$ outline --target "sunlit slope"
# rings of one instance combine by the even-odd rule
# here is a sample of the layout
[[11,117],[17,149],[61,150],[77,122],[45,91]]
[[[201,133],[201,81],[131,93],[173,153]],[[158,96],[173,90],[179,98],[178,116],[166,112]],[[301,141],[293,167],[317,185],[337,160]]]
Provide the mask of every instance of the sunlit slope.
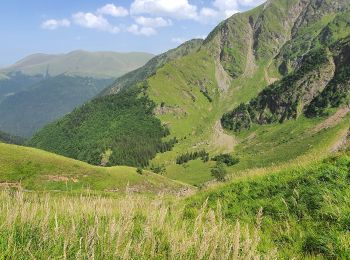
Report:
[[[257,68],[257,73],[252,77],[247,79],[239,78],[232,80],[232,87],[226,93],[219,88],[215,74],[215,65],[210,59],[206,58],[208,54],[203,50],[197,53],[168,64],[158,71],[156,75],[149,79],[149,90],[150,96],[158,105],[156,112],[157,117],[168,126],[172,137],[177,137],[179,142],[171,151],[157,155],[150,164],[157,165],[165,165],[167,169],[166,176],[194,184],[202,183],[212,179],[210,168],[216,164],[210,161],[205,163],[200,160],[191,161],[183,165],[176,165],[176,158],[179,154],[204,149],[213,155],[223,152],[229,152],[240,159],[240,164],[227,169],[231,172],[256,167],[263,167],[286,162],[308,153],[322,150],[326,153],[336,150],[337,144],[343,140],[347,133],[350,123],[347,108],[340,108],[323,117],[313,118],[300,117],[296,120],[291,120],[283,124],[277,123],[266,126],[256,126],[249,130],[239,133],[227,132],[220,126],[220,120],[223,113],[232,107],[238,106],[242,102],[247,102],[261,91],[260,87],[266,86],[263,66]],[[207,93],[211,98],[210,102],[201,89],[204,85],[207,89]],[[198,62],[201,66],[195,67]]]
[[164,177],[145,171],[141,174],[137,173],[135,168],[127,167],[118,167],[104,168],[95,166],[91,166],[85,163],[60,156],[36,149],[0,143],[0,186],[5,187],[21,187],[25,189],[34,190],[84,191],[89,189],[97,191],[124,192],[128,187],[131,192],[166,192],[173,193],[189,189],[187,186],[170,180]]
[[[298,102],[287,102],[296,97],[313,98],[321,89],[315,87],[316,83],[333,77],[324,78],[317,66],[310,66],[306,59],[309,55],[322,49],[329,53],[328,47],[349,35],[348,27],[349,17],[348,0],[324,1],[272,0],[252,10],[234,15],[221,23],[212,31],[204,42],[196,42],[189,52],[183,51],[186,44],[177,48],[181,54],[172,59],[168,59],[158,67],[146,65],[141,70],[146,73],[133,72],[104,92],[102,97],[64,118],[41,131],[31,140],[31,145],[66,155],[75,149],[61,149],[61,143],[71,143],[79,138],[89,145],[87,154],[93,154],[94,162],[98,164],[105,152],[111,149],[114,155],[118,155],[124,147],[140,150],[144,149],[144,145],[149,138],[135,145],[117,146],[121,139],[127,139],[139,131],[146,132],[139,128],[128,134],[116,134],[123,127],[116,115],[107,122],[114,121],[113,125],[104,129],[103,137],[96,141],[94,127],[90,118],[98,118],[98,125],[104,123],[105,118],[110,118],[112,114],[98,108],[103,103],[106,108],[115,108],[112,104],[130,89],[139,89],[135,107],[146,98],[153,105],[152,115],[146,120],[139,120],[136,125],[140,126],[149,124],[156,116],[167,132],[162,137],[162,142],[156,141],[161,148],[150,153],[146,162],[142,156],[133,156],[130,165],[139,165],[153,169],[162,169],[166,176],[193,184],[199,184],[213,179],[210,172],[215,163],[211,158],[221,153],[230,153],[240,161],[231,171],[267,166],[282,163],[315,150],[327,153],[331,151],[331,145],[340,142],[348,129],[348,112],[320,131],[312,130],[343,109],[345,103],[339,104],[324,114],[320,114],[306,118],[302,113],[283,122],[276,120],[267,126],[254,125],[251,129],[244,129],[240,132],[231,130],[221,123],[222,116],[243,104],[248,103],[275,84],[283,84],[283,91],[273,92],[273,98],[281,101],[282,107],[301,108]],[[209,161],[193,160],[181,165],[176,164],[176,159],[183,154],[195,152],[202,150],[209,152]],[[301,69],[306,68],[295,84],[304,88],[295,87],[289,79]],[[63,141],[53,147],[51,140],[57,137]],[[123,164],[124,160],[110,160],[111,165]],[[334,73],[334,66],[329,61],[330,74]],[[87,155],[78,158],[85,161],[91,160]],[[342,92],[343,87],[334,91],[336,95]],[[345,68],[340,74],[348,78]],[[308,76],[312,76],[312,80],[300,81]],[[81,154],[77,153],[69,156],[76,158]],[[104,141],[106,136],[111,139]],[[126,111],[132,111],[133,107]]]
[[349,184],[350,160],[349,153],[344,152],[327,158],[321,157],[315,157],[308,161],[292,164],[282,169],[268,169],[254,173],[245,177],[237,178],[233,176],[233,180],[228,183],[213,187],[192,197],[187,200],[187,209],[184,214],[190,219],[194,218],[202,209],[204,204],[215,211],[219,209],[226,220],[236,224],[237,218],[242,226],[256,223],[257,216],[261,216],[261,229],[259,233],[260,242],[259,249],[264,252],[270,252],[276,249],[276,258],[325,259],[349,259],[349,224],[350,194],[348,188]]

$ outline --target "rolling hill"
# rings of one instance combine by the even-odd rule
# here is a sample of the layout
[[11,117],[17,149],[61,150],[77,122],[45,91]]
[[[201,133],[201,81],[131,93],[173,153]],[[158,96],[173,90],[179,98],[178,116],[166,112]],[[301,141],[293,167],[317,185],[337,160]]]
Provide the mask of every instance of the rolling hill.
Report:
[[[127,164],[131,166],[147,166],[151,169],[162,169],[167,177],[198,185],[212,179],[210,169],[216,165],[212,157],[224,152],[240,158],[238,164],[227,168],[232,172],[257,167],[264,167],[285,162],[316,151],[329,152],[336,149],[347,135],[349,128],[349,86],[348,47],[350,14],[348,0],[326,1],[273,0],[247,12],[234,15],[217,26],[204,42],[190,42],[177,48],[181,50],[186,46],[192,47],[155,67],[148,64],[136,71],[125,75],[123,79],[104,91],[98,98],[38,132],[28,143],[33,146],[99,165],[105,153],[111,154],[109,165]],[[125,124],[123,117],[141,105],[146,100],[153,109],[147,116],[140,116]],[[176,164],[178,157],[184,154],[202,150],[209,153],[209,160],[194,159],[184,164]],[[123,106],[123,113],[119,118],[118,113],[111,117],[115,102],[122,98],[133,106]],[[125,147],[132,147],[136,152],[128,155],[129,161],[125,161],[120,154],[127,153]],[[168,134],[159,135],[159,125],[152,124],[157,118]],[[79,143],[85,148],[69,148],[68,143]],[[144,150],[151,149],[147,156],[140,156]],[[147,143],[150,134],[155,142]],[[125,131],[127,125],[132,125],[130,132]],[[140,139],[135,143],[135,132]],[[143,133],[143,127],[150,130]]]
[[95,52],[75,51],[64,55],[53,55],[37,54],[27,57],[8,68],[3,69],[0,73],[4,75],[0,82],[0,129],[11,134],[27,137],[31,137],[36,131],[45,125],[56,120],[97,95],[105,88],[111,84],[116,78],[143,65],[154,55],[143,53],[129,53]]
[[13,65],[7,68],[0,70],[5,75],[14,73],[18,73],[31,76],[41,75],[54,77],[66,73],[77,76],[85,76],[107,78],[116,78],[143,65],[155,55],[147,53],[141,53],[134,52],[128,53],[106,52],[90,52],[81,50],[77,50],[66,54],[57,55],[41,54],[33,54],[17,62]]
[[91,190],[98,192],[124,193],[128,189],[133,192],[140,193],[164,193],[175,194],[179,192],[190,191],[194,189],[189,186],[181,183],[173,181],[159,175],[146,171],[141,174],[137,173],[135,168],[121,166],[108,168],[98,167],[36,149],[20,146],[0,143],[0,188],[20,187],[27,190],[46,191],[62,191],[85,192]]

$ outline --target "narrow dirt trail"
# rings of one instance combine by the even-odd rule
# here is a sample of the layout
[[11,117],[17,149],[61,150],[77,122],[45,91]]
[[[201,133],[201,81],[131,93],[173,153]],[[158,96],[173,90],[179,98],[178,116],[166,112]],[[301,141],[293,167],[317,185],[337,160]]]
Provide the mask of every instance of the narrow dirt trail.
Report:
[[350,111],[350,108],[348,107],[342,107],[344,108],[340,108],[336,113],[325,120],[319,124],[313,129],[312,133],[317,133],[324,129],[327,129],[332,127],[338,124],[343,118],[347,116],[347,115]]
[[212,141],[213,146],[222,152],[228,153],[233,151],[234,147],[238,144],[238,141],[232,136],[225,133],[220,121],[217,121],[214,126],[213,129],[214,131]]

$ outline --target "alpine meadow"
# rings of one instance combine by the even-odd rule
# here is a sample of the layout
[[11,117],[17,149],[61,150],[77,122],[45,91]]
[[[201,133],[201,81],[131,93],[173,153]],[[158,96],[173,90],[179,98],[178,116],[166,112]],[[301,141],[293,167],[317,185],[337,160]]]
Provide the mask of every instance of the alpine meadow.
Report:
[[[0,70],[0,259],[350,259],[350,0],[283,0],[253,1],[208,0],[202,1],[140,0],[116,1],[90,12],[66,13],[77,8],[91,9],[94,3],[56,2],[57,10],[51,9],[40,0],[28,4],[28,12],[38,15],[37,11],[64,18],[45,20],[33,33],[42,40],[28,41],[25,50],[51,49],[87,48],[94,51],[75,51],[64,54],[34,54]],[[180,40],[179,33],[191,33],[193,40]],[[96,51],[102,48],[119,48],[128,52]],[[172,44],[182,42],[174,48],[164,43],[170,34]],[[199,39],[203,28],[209,28],[207,36]],[[5,8],[18,7],[18,3],[7,4]],[[221,21],[213,30],[209,24]],[[14,25],[14,35],[22,33]]]

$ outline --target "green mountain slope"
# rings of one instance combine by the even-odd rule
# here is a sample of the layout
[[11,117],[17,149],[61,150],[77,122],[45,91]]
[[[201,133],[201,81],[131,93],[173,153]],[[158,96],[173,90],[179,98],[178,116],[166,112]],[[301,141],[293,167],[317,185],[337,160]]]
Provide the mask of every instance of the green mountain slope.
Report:
[[199,39],[195,39],[185,43],[181,45],[177,48],[170,50],[153,58],[140,68],[136,70],[130,72],[118,78],[114,84],[110,87],[105,89],[101,94],[102,95],[116,94],[120,90],[134,85],[146,79],[157,71],[157,69],[161,67],[166,63],[171,60],[179,58],[195,51],[200,47],[203,40]]
[[[211,160],[194,160],[182,165],[176,163],[176,158],[188,152],[206,150],[211,158],[220,153],[229,153],[240,158],[239,164],[227,168],[231,170],[242,170],[253,167],[262,167],[285,162],[311,152],[321,150],[326,153],[337,148],[337,144],[346,136],[349,126],[348,109],[340,106],[346,103],[346,96],[340,98],[342,102],[330,102],[325,106],[326,113],[311,114],[306,112],[314,99],[317,111],[324,99],[317,101],[317,96],[341,96],[347,88],[348,73],[347,48],[349,9],[349,0],[325,1],[273,0],[245,13],[237,14],[218,25],[205,41],[188,53],[174,59],[168,60],[150,75],[133,78],[134,72],[125,76],[122,85],[116,84],[102,94],[116,94],[122,87],[126,89],[138,81],[147,81],[146,96],[156,104],[153,113],[171,132],[163,141],[168,141],[176,138],[177,142],[171,150],[156,155],[148,164],[153,168],[164,168],[165,176],[195,184],[199,184],[213,179],[209,170],[216,164]],[[265,109],[258,101],[256,107],[262,111],[254,112],[258,119],[258,112],[273,118],[269,125],[252,124],[240,133],[225,132],[221,124],[223,114],[232,114],[241,103],[245,104],[253,100],[261,100],[262,104],[271,98],[282,105],[277,110],[282,112],[273,117],[273,108]],[[45,128],[37,134],[30,144],[63,154],[67,151],[49,145],[49,137],[54,138],[56,131],[61,132],[80,118],[82,114],[73,114],[66,117],[64,125],[57,123]],[[72,135],[63,137],[62,142],[72,142],[80,136],[88,143],[91,135],[83,135],[83,131],[78,130]],[[121,138],[113,128],[109,126],[108,134],[115,133],[112,139]],[[94,113],[102,112],[99,117],[103,118],[104,112],[96,106],[92,105]],[[93,129],[93,125],[85,121],[84,127]],[[295,119],[282,124],[281,118]],[[97,148],[99,144],[91,144],[91,151]],[[225,128],[234,129],[236,127],[227,127],[226,120],[223,120]],[[99,99],[107,102],[108,97],[103,97]],[[333,95],[319,94],[324,91]],[[239,113],[245,118],[247,113]],[[341,79],[342,84],[336,83]]]
[[[107,165],[147,166],[150,159],[154,158],[157,152],[163,152],[171,149],[176,139],[162,140],[162,138],[168,135],[168,130],[153,114],[155,103],[148,98],[148,84],[134,85],[139,81],[151,74],[167,60],[174,59],[191,51],[197,51],[198,41],[192,41],[153,59],[147,65],[117,80],[115,84],[124,84],[129,81],[131,85],[126,85],[119,93],[100,97],[74,111],[62,119],[46,127],[30,140],[29,144],[40,148],[99,165],[106,153],[112,153],[107,161]],[[115,91],[111,88],[106,91]]]
[[81,51],[76,51],[65,55],[47,55],[41,54],[29,56],[10,67],[1,71],[7,76],[0,80],[0,129],[15,135],[30,137],[39,129],[45,125],[63,116],[97,95],[114,81],[116,77],[120,76],[143,65],[154,55],[143,53],[123,53],[101,52],[92,53]]
[[308,53],[303,59],[298,69],[289,75],[265,89],[255,99],[251,100],[248,105],[242,104],[231,113],[226,114],[222,119],[223,126],[229,129],[237,131],[250,128],[253,123],[261,124],[265,124],[277,122],[283,122],[289,119],[294,119],[304,113],[310,117],[325,114],[327,108],[336,108],[342,105],[348,106],[350,103],[350,58],[349,54],[350,46],[350,36],[334,45],[327,47],[318,48]]
[[124,193],[128,187],[131,191],[138,192],[150,192],[154,193],[163,192],[174,193],[186,190],[191,190],[191,187],[177,182],[172,181],[156,174],[146,171],[141,174],[137,173],[135,168],[125,167],[117,167],[105,168],[92,166],[88,164],[39,150],[25,147],[0,143],[0,188],[13,187],[20,187],[30,190],[47,191],[51,190],[68,191],[76,191],[83,192],[91,189],[95,191],[114,192]]

